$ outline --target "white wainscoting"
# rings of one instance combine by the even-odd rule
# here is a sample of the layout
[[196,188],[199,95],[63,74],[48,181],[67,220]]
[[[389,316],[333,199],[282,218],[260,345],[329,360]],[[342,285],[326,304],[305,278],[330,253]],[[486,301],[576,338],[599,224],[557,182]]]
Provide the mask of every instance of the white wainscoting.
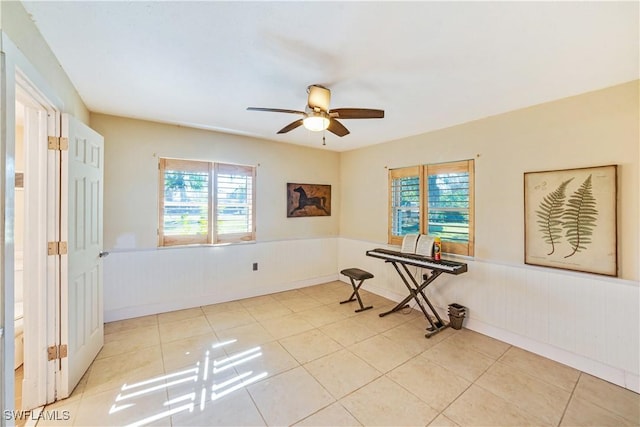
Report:
[[[104,318],[106,322],[257,296],[337,280],[337,238],[315,238],[220,246],[208,246],[141,250],[113,251],[104,260]],[[252,271],[253,262],[258,262],[258,271]]]
[[[640,287],[638,282],[522,265],[505,265],[479,260],[459,260],[468,264],[468,272],[458,276],[443,274],[427,288],[429,297],[441,315],[446,315],[448,304],[456,302],[467,307],[465,327],[557,361],[640,393]],[[338,271],[344,268],[359,267],[371,272],[375,277],[365,282],[362,288],[399,302],[408,294],[394,268],[381,260],[365,256],[365,251],[382,245],[366,241],[338,238]]]

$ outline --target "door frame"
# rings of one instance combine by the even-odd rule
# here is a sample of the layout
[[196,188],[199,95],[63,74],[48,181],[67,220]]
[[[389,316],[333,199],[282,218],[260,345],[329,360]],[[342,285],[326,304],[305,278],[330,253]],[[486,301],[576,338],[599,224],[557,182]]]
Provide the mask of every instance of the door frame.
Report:
[[[0,313],[3,317],[0,327],[5,327],[0,348],[2,356],[0,369],[4,380],[0,390],[2,394],[0,407],[13,408],[15,390],[13,365],[14,361],[14,246],[13,234],[15,214],[14,210],[15,164],[15,108],[18,85],[49,110],[48,126],[53,128],[59,134],[59,113],[62,109],[63,104],[52,89],[35,68],[4,32],[0,32],[0,54],[1,58],[0,83],[0,142],[0,213],[4,219],[3,228],[0,232],[0,244],[2,248],[0,259],[2,266],[0,277]],[[38,317],[37,324],[25,325],[25,338],[29,333],[32,339],[38,341],[34,348],[44,348],[59,340],[54,331],[59,330],[59,322],[55,311],[51,312],[52,307],[56,307],[59,288],[59,274],[53,274],[56,285],[48,288],[56,290],[47,294],[32,311],[43,310],[47,315]],[[38,381],[34,384],[39,389],[35,392],[40,397],[45,396],[46,402],[53,401],[55,397],[55,361],[46,363],[46,381]],[[53,175],[53,182],[60,177],[49,166],[48,173]],[[56,319],[53,325],[47,325],[47,317]],[[52,158],[47,154],[47,164],[51,167]],[[49,272],[51,261],[47,260],[47,269]],[[52,231],[59,234],[59,226]],[[51,286],[48,282],[40,288]],[[25,319],[28,314],[25,304]],[[4,425],[4,418],[0,423]]]
[[58,322],[50,320],[57,318],[56,296],[54,290],[58,289],[60,264],[58,259],[47,255],[44,249],[48,241],[57,241],[59,232],[59,183],[58,174],[60,154],[47,149],[47,135],[55,134],[58,112],[43,98],[22,73],[16,72],[16,99],[25,106],[25,196],[24,225],[31,232],[24,238],[23,277],[23,289],[24,301],[30,302],[23,305],[24,313],[24,377],[22,389],[22,401],[24,409],[31,409],[53,401],[55,397],[55,366],[44,357],[41,350],[51,344],[51,337],[55,336]]

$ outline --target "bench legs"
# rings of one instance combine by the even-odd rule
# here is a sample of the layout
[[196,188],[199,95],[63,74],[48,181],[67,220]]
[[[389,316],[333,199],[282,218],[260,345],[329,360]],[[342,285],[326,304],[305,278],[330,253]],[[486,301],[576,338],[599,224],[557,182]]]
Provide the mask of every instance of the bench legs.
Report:
[[353,292],[349,298],[349,299],[339,302],[342,304],[354,301],[357,299],[358,303],[359,303],[360,309],[356,309],[355,312],[361,312],[373,308],[373,306],[364,307],[363,303],[360,297],[358,292],[365,279],[358,281],[360,282],[356,285],[355,281],[351,276],[350,279],[353,290]]

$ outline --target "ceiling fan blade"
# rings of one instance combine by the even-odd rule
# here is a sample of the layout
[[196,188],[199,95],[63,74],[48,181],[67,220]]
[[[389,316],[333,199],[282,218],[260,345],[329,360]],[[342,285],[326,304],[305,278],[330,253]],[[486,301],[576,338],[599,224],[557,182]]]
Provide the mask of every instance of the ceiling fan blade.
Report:
[[303,119],[299,119],[289,124],[283,128],[279,131],[276,133],[281,134],[286,133],[302,125],[303,123]]
[[260,111],[273,112],[286,113],[299,114],[304,115],[305,113],[301,111],[285,109],[270,108],[254,107],[247,107],[248,112],[249,111]]
[[329,125],[327,129],[328,130],[338,136],[342,137],[349,134],[350,133],[348,129],[334,118],[331,118],[330,121]]
[[373,109],[355,108],[337,108],[330,111],[331,115],[337,114],[336,118],[337,117],[341,119],[359,119],[380,118],[384,118],[384,110]]

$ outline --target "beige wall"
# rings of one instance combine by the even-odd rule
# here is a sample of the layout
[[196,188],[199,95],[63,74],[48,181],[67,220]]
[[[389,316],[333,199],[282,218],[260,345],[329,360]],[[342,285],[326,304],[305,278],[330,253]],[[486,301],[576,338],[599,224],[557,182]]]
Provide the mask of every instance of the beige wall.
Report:
[[[256,204],[257,241],[263,241],[338,236],[339,190],[339,153],[284,144],[246,137],[99,114],[91,114],[91,127],[105,137],[104,249],[136,249],[157,247],[158,207],[158,157],[168,157],[216,161],[252,165],[257,165]],[[332,185],[332,217],[286,218],[286,182],[325,184]]]
[[619,276],[624,279],[639,280],[639,210],[638,205],[639,171],[639,81],[499,115],[453,127],[374,146],[343,153],[341,157],[341,209],[340,232],[343,237],[387,243],[387,167],[391,168],[475,158],[476,182],[476,238],[475,253],[477,259],[510,264],[523,264],[524,255],[523,172],[618,164],[618,238]]

